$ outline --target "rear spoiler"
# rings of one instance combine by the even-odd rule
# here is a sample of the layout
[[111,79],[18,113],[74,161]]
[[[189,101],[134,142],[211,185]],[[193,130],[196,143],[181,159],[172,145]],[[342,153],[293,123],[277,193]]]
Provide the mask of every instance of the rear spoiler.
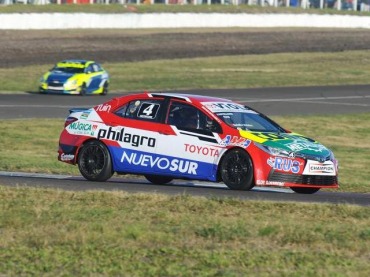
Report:
[[85,111],[91,109],[89,108],[73,108],[69,109],[69,111],[70,115],[72,113]]

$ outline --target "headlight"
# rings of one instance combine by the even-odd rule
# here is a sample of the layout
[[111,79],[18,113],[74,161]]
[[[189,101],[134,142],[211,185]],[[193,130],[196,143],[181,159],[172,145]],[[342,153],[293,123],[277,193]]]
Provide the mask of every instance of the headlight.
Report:
[[72,85],[76,85],[77,84],[77,80],[68,80],[65,85],[71,86]]
[[258,143],[254,143],[256,146],[265,152],[273,156],[279,156],[290,157],[294,156],[294,152],[289,152],[286,150],[279,148],[263,145]]
[[44,83],[46,81],[44,77],[41,77],[39,81],[40,83]]
[[64,87],[72,89],[77,87],[77,80],[75,79],[73,80],[69,80],[65,83]]

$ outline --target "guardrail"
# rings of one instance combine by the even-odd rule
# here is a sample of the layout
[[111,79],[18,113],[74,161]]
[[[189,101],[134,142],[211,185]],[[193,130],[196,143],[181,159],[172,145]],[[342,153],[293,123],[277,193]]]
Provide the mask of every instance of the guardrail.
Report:
[[117,28],[121,29],[164,28],[228,28],[232,27],[251,28],[266,27],[264,28],[289,27],[322,28],[355,28],[370,29],[370,16],[351,15],[314,14],[302,13],[298,14],[290,13],[267,13],[263,14],[241,13],[235,13],[231,14],[223,13],[124,13],[87,13],[80,12],[76,13],[0,13],[0,29],[16,30],[37,29],[98,29]]
[[69,4],[123,4],[121,5],[130,4],[138,5],[143,4],[155,4],[178,5],[211,5],[215,4],[226,5],[255,5],[260,6],[283,7],[299,7],[305,9],[311,8],[324,9],[349,10],[366,11],[370,11],[370,0],[0,0],[0,4],[6,5],[17,4],[33,4],[37,5],[58,4],[58,5]]

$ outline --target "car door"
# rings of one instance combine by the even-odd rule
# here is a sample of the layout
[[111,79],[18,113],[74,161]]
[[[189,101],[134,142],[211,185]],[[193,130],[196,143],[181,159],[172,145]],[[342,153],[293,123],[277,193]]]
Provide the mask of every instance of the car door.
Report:
[[87,91],[87,92],[91,93],[95,91],[100,87],[102,80],[102,75],[103,75],[101,71],[99,71],[99,67],[94,63],[92,64],[91,64],[86,68],[85,72],[87,79],[86,85]]
[[107,126],[107,130],[104,136],[108,136],[115,137],[118,143],[115,147],[110,147],[110,151],[112,156],[114,170],[118,172],[127,173],[139,173],[137,174],[153,173],[158,166],[158,159],[156,155],[156,150],[159,140],[159,131],[163,129],[163,115],[165,111],[165,103],[163,99],[135,99],[125,104],[116,110],[112,115],[111,126]]
[[[156,154],[161,159],[158,163],[157,172],[164,173],[177,177],[182,177],[194,179],[215,180],[217,168],[216,162],[220,155],[222,148],[218,143],[215,135],[222,132],[220,125],[196,107],[180,100],[171,100],[166,113],[165,125],[167,129],[167,134],[163,131],[158,134],[158,138],[156,146]],[[212,122],[212,129],[209,127]]]

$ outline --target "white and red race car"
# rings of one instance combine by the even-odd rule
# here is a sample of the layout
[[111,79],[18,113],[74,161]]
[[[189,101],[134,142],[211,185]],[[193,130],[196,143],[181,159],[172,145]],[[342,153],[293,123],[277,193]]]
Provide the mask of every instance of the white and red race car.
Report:
[[157,184],[165,184],[177,179],[205,180],[216,182],[224,182],[230,189],[241,190],[249,190],[255,186],[268,186],[289,187],[297,193],[313,193],[322,188],[338,188],[338,163],[331,151],[317,141],[289,131],[283,128],[266,116],[246,106],[226,99],[195,95],[145,92],[138,94],[118,97],[89,109],[72,109],[60,137],[58,155],[58,160],[72,164],[77,164],[81,173],[89,181],[107,181],[114,173],[123,174],[142,174],[151,182]]

